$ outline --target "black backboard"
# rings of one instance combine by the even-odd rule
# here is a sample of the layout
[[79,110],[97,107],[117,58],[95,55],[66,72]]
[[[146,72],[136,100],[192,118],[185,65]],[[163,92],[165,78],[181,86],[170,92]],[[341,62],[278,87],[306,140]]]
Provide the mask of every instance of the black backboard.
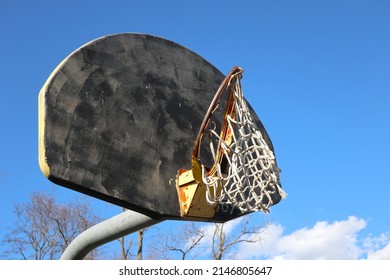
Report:
[[[195,138],[207,109],[224,76],[219,70],[195,53],[173,42],[150,35],[126,33],[102,37],[83,46],[71,54],[56,68],[43,87],[39,95],[39,160],[41,169],[45,176],[55,183],[115,204],[156,217],[181,219],[179,205],[175,185],[175,179],[178,169],[191,169],[191,154]],[[233,210],[226,212],[217,210],[215,217],[210,221],[226,221],[241,215]],[[272,149],[272,144],[261,122],[253,111],[256,120]]]

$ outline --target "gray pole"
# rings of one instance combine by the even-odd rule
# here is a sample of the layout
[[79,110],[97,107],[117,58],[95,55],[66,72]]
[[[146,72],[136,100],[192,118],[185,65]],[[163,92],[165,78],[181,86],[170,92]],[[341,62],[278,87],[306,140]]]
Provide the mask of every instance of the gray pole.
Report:
[[143,214],[129,210],[102,222],[86,230],[79,235],[71,242],[62,255],[60,259],[63,260],[78,260],[82,259],[91,251],[97,247],[146,227],[156,224],[163,220],[157,220]]

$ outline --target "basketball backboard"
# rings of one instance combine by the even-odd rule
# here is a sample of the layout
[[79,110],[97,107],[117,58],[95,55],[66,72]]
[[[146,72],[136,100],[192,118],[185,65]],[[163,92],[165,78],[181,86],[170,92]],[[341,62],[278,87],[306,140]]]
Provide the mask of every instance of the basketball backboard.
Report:
[[[62,61],[49,77],[39,94],[39,164],[44,175],[54,183],[139,212],[158,218],[182,219],[175,184],[175,180],[178,170],[191,167],[191,153],[199,128],[210,103],[224,76],[219,70],[197,54],[174,42],[150,35],[126,33],[101,37],[79,48]],[[234,209],[223,210],[217,209],[214,216],[206,220],[221,222],[238,217],[241,213]],[[253,112],[257,123],[272,150],[272,144],[257,115]],[[276,204],[281,198],[277,192],[274,199]]]

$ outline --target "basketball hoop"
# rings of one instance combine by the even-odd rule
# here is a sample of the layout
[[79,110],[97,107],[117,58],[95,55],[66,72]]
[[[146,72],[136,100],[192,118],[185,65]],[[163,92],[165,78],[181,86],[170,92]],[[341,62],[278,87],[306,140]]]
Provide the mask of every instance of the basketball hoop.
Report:
[[[281,187],[279,175],[280,170],[277,166],[275,156],[251,116],[250,111],[243,97],[241,82],[243,70],[235,66],[224,79],[212,101],[203,121],[196,139],[192,155],[192,171],[179,171],[177,183],[179,194],[179,200],[181,204],[182,215],[191,215],[191,207],[194,215],[200,214],[200,207],[204,207],[204,203],[197,208],[196,202],[202,199],[198,195],[203,195],[208,204],[209,216],[217,206],[225,207],[230,205],[244,213],[255,211],[269,212],[270,206],[274,205],[273,196],[278,195],[283,198],[287,195]],[[225,92],[229,93],[223,121],[220,130],[215,124],[211,117],[218,106],[222,96]],[[211,167],[203,163],[200,158],[201,144],[206,137],[209,141],[209,148],[214,162]],[[183,180],[184,176],[188,180]]]

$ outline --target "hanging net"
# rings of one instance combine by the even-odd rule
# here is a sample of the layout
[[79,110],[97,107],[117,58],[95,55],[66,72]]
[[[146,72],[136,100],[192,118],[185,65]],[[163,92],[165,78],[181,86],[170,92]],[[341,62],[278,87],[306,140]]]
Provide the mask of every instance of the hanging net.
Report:
[[[235,66],[232,71],[227,75],[212,102],[204,120],[195,143],[192,158],[193,165],[192,169],[194,179],[206,187],[206,200],[210,205],[233,206],[243,213],[255,211],[269,212],[269,207],[273,205],[272,196],[277,193],[283,198],[286,194],[281,187],[279,176],[280,170],[277,166],[275,156],[273,152],[268,145],[253,119],[247,104],[244,99],[241,85],[242,69]],[[218,105],[222,95],[226,90],[229,95],[222,125],[219,130],[211,119],[212,115]],[[205,141],[208,139],[211,154],[214,162],[211,167],[202,164],[199,158],[201,142]]]

